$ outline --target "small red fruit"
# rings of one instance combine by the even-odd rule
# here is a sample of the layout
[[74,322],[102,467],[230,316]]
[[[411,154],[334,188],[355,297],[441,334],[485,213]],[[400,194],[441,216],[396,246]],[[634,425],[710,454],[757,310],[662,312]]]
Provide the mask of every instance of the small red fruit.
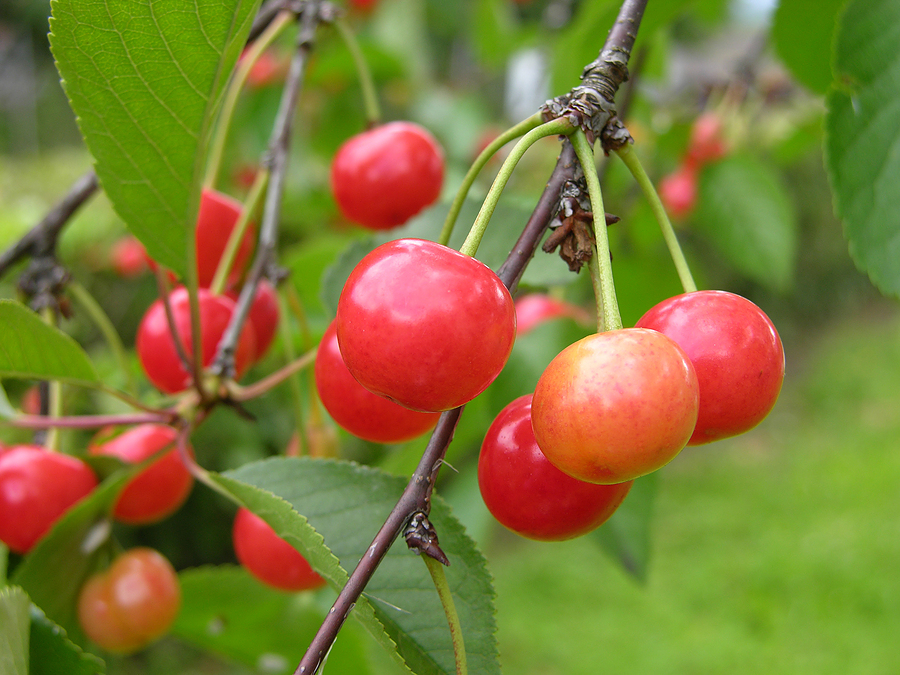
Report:
[[242,507],[237,512],[232,531],[234,548],[238,561],[256,578],[267,585],[286,591],[299,591],[316,589],[326,584],[325,580],[313,570],[304,557],[286,541],[278,536],[272,528],[262,519],[247,509]]
[[164,519],[176,511],[188,497],[193,484],[193,479],[174,445],[178,433],[171,427],[160,424],[145,424],[133,428],[100,445],[92,446],[89,451],[92,455],[114,456],[130,464],[143,462],[167,446],[173,446],[132,479],[121,492],[114,506],[113,515],[116,520],[132,525],[153,523]]
[[698,291],[669,298],[652,308],[637,322],[637,326],[657,330],[678,343],[692,361],[699,382],[700,400],[698,421],[689,443],[693,445],[706,443],[742,433],[754,427],[765,418],[774,406],[782,387],[785,364],[783,346],[777,331],[771,321],[761,309],[743,297],[723,291]]
[[[253,359],[254,363],[263,357],[271,345],[276,335],[280,318],[280,311],[276,289],[267,279],[262,278],[257,287],[257,291],[249,310],[248,319],[253,328],[256,339]],[[237,291],[229,291],[226,295],[236,303],[239,295]]]
[[402,224],[437,200],[440,195],[444,171],[443,151],[432,135],[422,127],[409,122],[391,122],[352,137],[339,148],[331,166],[331,186],[337,204],[346,218],[365,227],[375,230],[387,230]]
[[[183,367],[170,332],[163,301],[159,298],[150,306],[139,326],[136,339],[136,348],[140,362],[151,382],[164,393],[178,393],[192,384],[192,374]],[[202,350],[202,367],[209,366],[215,355],[217,346],[234,312],[234,302],[227,297],[214,295],[206,289],[200,288],[198,292]],[[178,287],[170,294],[169,299],[176,329],[185,352],[190,356],[192,352],[192,335],[188,293],[184,287]],[[241,332],[235,355],[236,377],[240,377],[251,363],[255,352],[255,337],[252,326],[248,322]]]
[[556,318],[567,317],[582,323],[589,323],[592,318],[586,310],[577,306],[541,293],[531,293],[519,297],[515,300],[517,336],[521,336],[531,331],[539,325]]
[[432,241],[403,239],[386,243],[368,254],[350,274],[338,302],[336,328],[341,354],[350,372],[365,388],[414,410],[434,412],[457,408],[481,393],[498,375],[509,357],[515,338],[515,310],[511,296],[496,274],[481,262]]
[[[197,269],[199,286],[210,287],[217,268],[225,250],[230,236],[243,211],[243,205],[238,201],[222,193],[209,189],[202,190],[196,229]],[[232,268],[228,277],[229,283],[234,284],[240,279],[250,259],[254,246],[254,229],[251,223],[247,229],[237,251]]]
[[478,478],[481,494],[488,509],[501,524],[524,537],[542,541],[559,541],[580,536],[597,528],[609,519],[623,501],[632,486],[632,481],[610,485],[598,485],[578,480],[564,473],[551,464],[539,448],[535,439],[531,419],[532,395],[525,395],[513,401],[500,412],[487,431],[481,449],[478,466]]
[[699,391],[696,375],[689,359],[673,340],[654,330],[636,328],[611,331],[589,336],[569,346],[553,359],[539,379],[533,398],[532,419],[534,433],[540,448],[550,462],[570,476],[592,483],[611,484],[634,479],[661,468],[681,451],[692,434],[697,418]]
[[696,118],[692,126],[686,158],[686,162],[690,163],[698,167],[723,158],[728,153],[728,147],[725,141],[722,120],[715,112],[705,112]]
[[676,219],[681,219],[689,215],[694,209],[697,198],[697,168],[688,164],[683,164],[674,172],[663,177],[659,184],[659,197],[670,216]]
[[367,390],[355,380],[345,365],[338,345],[335,322],[331,322],[319,345],[315,365],[315,376],[318,394],[323,404],[337,424],[352,434],[369,441],[381,443],[398,443],[417,437],[434,427],[439,414],[413,411]]
[[114,243],[110,252],[110,258],[113,269],[121,278],[134,278],[146,272],[149,268],[146,252],[139,240],[130,235],[121,238]]
[[12,551],[24,555],[47,533],[61,516],[79,501],[90,494],[97,485],[98,481],[92,470],[78,458],[30,445],[11,446],[0,455],[0,538]]
[[125,654],[141,649],[165,634],[177,617],[181,603],[181,592],[178,577],[168,560],[155,550],[147,548],[133,548],[120,555],[108,569],[89,578],[80,591],[77,604],[77,616],[82,629],[89,639],[107,651]]

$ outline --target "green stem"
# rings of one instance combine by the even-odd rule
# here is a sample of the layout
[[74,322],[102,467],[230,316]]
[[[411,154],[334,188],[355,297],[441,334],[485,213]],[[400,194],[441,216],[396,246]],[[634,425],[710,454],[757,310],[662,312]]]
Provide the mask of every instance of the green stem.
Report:
[[210,286],[210,291],[217,295],[222,293],[228,280],[228,276],[250,223],[252,217],[262,202],[269,180],[270,172],[266,169],[260,169],[257,173],[254,182],[246,199],[241,214],[230,235]]
[[482,169],[501,147],[512,140],[519,137],[538,126],[543,121],[540,112],[535,114],[503,132],[488,145],[478,156],[467,172],[456,194],[446,218],[437,242],[444,245],[448,244],[456,221],[471,187]]
[[85,288],[76,282],[70,282],[68,288],[73,297],[81,304],[103,335],[117,362],[119,370],[125,374],[127,392],[133,396],[137,396],[137,385],[126,350],[117,331],[107,315],[102,308]]
[[344,19],[338,17],[334,23],[350,54],[358,74],[362,90],[365,114],[368,126],[373,127],[380,122],[381,114],[373,79],[372,75],[358,42],[354,34]]
[[447,582],[443,564],[428,555],[421,555],[424,561],[436,588],[447,618],[450,630],[456,662],[456,675],[467,675],[467,661],[463,635],[451,591]]
[[503,163],[484,201],[472,227],[460,250],[465,255],[474,256],[502,192],[518,162],[529,148],[540,139],[551,135],[570,134],[574,128],[567,118],[559,118],[543,124],[534,128],[523,136],[519,142],[514,146],[510,154]]
[[596,285],[600,287],[597,297],[598,319],[598,331],[622,329],[622,322],[617,301],[612,268],[604,206],[592,148],[582,131],[578,129],[571,136],[572,143],[583,170],[588,189],[591,204],[596,251]]
[[216,185],[227,136],[239,95],[253,66],[264,50],[270,46],[292,20],[294,14],[289,11],[282,11],[273,20],[266,29],[245,52],[228,87],[219,117],[215,135],[210,146],[210,154],[203,183],[203,187],[213,190]]
[[658,222],[685,292],[692,292],[698,290],[667,213],[651,181],[645,171],[631,145],[627,144],[615,152],[630,171],[642,190],[649,203],[654,216]]

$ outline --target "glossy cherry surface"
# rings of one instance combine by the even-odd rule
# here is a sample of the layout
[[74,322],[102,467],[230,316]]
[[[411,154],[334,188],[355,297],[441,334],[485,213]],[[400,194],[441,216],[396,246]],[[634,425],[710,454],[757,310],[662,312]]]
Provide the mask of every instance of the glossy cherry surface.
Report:
[[25,554],[47,533],[61,516],[79,501],[90,494],[99,483],[92,470],[81,459],[33,445],[19,445],[8,448],[0,454],[0,540],[16,553]]
[[419,239],[403,239],[386,243],[365,256],[350,275],[341,294],[337,310],[336,327],[341,354],[348,369],[365,388],[414,410],[434,412],[456,408],[478,395],[496,378],[509,357],[515,338],[515,310],[511,296],[497,276],[482,263],[445,246]]
[[524,537],[545,541],[558,541],[580,536],[600,526],[615,512],[631,488],[632,481],[611,485],[598,485],[578,480],[562,472],[548,461],[538,446],[532,429],[531,414],[532,395],[525,395],[511,402],[496,417],[486,433],[481,449],[478,466],[478,482],[483,499],[488,509],[501,524]]
[[331,169],[331,186],[336,203],[346,218],[365,227],[376,230],[390,229],[402,224],[438,199],[442,187],[444,171],[443,151],[433,136],[421,126],[408,122],[390,122],[352,137],[340,147],[334,158]]
[[655,331],[639,328],[610,331],[589,336],[569,346],[553,359],[538,381],[532,404],[532,423],[538,445],[550,462],[569,475],[592,483],[609,484],[631,480],[657,470],[676,456],[683,448],[692,434],[697,417],[699,388],[691,361],[673,340]]
[[785,364],[783,345],[775,327],[766,314],[755,304],[739,295],[723,291],[698,291],[669,298],[654,306],[637,322],[637,326],[653,329],[665,334],[678,343],[692,361],[699,382],[700,400],[698,421],[690,440],[691,445],[701,444],[742,433],[754,427],[765,418],[775,405],[783,383]]
[[[201,194],[196,230],[196,239],[198,282],[201,287],[209,287],[213,279],[220,261],[227,246],[228,240],[243,211],[243,205],[233,198],[215,190],[204,189]],[[240,244],[228,278],[230,283],[235,283],[242,275],[253,253],[255,232],[252,224],[247,229]]]

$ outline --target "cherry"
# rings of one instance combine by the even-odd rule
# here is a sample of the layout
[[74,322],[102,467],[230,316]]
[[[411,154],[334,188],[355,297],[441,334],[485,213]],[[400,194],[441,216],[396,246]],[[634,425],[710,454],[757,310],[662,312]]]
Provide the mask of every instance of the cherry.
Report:
[[[249,309],[248,320],[252,326],[256,339],[253,359],[254,363],[263,357],[273,342],[277,331],[280,318],[280,311],[277,294],[273,284],[263,277],[258,284],[256,293]],[[239,295],[237,291],[229,291],[226,295],[236,302]]]
[[597,485],[576,479],[564,473],[551,464],[539,448],[535,439],[531,419],[532,395],[525,395],[508,404],[496,417],[485,435],[478,462],[478,482],[485,505],[498,521],[509,529],[525,537],[543,541],[559,541],[580,536],[600,526],[615,512],[631,488],[632,481],[609,485]]
[[533,398],[532,422],[538,445],[551,463],[566,473],[581,480],[601,484],[619,483],[645,475],[665,465],[681,451],[692,434],[697,418],[699,391],[696,375],[688,357],[675,342],[661,333],[648,329],[635,328],[605,332],[589,336],[569,346],[553,359],[539,379]]
[[315,363],[315,377],[318,394],[323,404],[337,424],[352,434],[369,441],[381,443],[397,443],[412,439],[433,428],[437,421],[438,414],[413,411],[367,390],[354,379],[344,363],[338,344],[334,320],[326,331],[319,346]]
[[[251,88],[258,89],[274,85],[279,84],[283,81],[288,69],[289,62],[275,54],[270,50],[262,52],[252,66],[247,76],[247,85]],[[245,58],[243,53],[241,59]]]
[[409,122],[391,122],[352,137],[339,148],[331,166],[331,186],[337,205],[347,219],[373,230],[386,230],[402,224],[439,198],[443,181],[444,165],[443,151],[432,135],[422,127]]
[[237,512],[232,531],[234,549],[238,560],[248,572],[265,584],[286,591],[299,591],[316,589],[326,584],[325,580],[314,571],[304,557],[286,541],[278,536],[272,528],[262,519],[247,509],[242,507]]
[[515,339],[515,310],[511,296],[498,277],[481,262],[432,241],[405,238],[384,244],[367,255],[352,271],[340,296],[335,324],[341,353],[350,373],[367,389],[414,410],[433,412],[453,409],[476,397],[496,378],[508,359]]
[[541,293],[531,293],[518,297],[515,301],[517,336],[524,335],[543,323],[556,318],[566,317],[571,318],[579,322],[586,323],[591,321],[590,315],[585,309]]
[[179,613],[181,602],[181,590],[176,572],[166,558],[154,549],[139,547],[127,551],[116,558],[108,569],[89,577],[80,591],[77,603],[77,616],[82,629],[89,639],[105,650],[118,653],[130,653],[141,649],[167,632]]
[[24,555],[47,533],[61,516],[79,501],[91,493],[97,485],[98,481],[92,470],[78,458],[31,445],[20,445],[10,447],[0,455],[0,538],[12,551]]
[[138,239],[130,235],[121,238],[114,243],[110,252],[110,259],[114,271],[122,278],[134,278],[141,275],[149,269],[146,251]]
[[659,197],[667,211],[673,218],[678,219],[684,218],[692,212],[695,206],[697,198],[697,168],[689,164],[683,164],[675,171],[662,178],[659,184]]
[[[159,298],[148,309],[139,325],[136,340],[136,350],[142,366],[151,382],[164,393],[178,393],[192,384],[192,374],[184,368],[176,350],[175,343],[169,329],[163,301]],[[206,289],[200,288],[198,294],[202,343],[202,366],[208,366],[214,357],[218,343],[230,320],[234,310],[234,302],[227,297],[214,295]],[[183,287],[178,287],[169,296],[175,327],[187,355],[192,355],[192,339],[190,310],[187,290]],[[252,361],[255,350],[255,337],[252,326],[246,323],[238,341],[235,356],[236,377],[240,377]]]
[[[196,229],[196,238],[198,282],[201,287],[209,287],[213,280],[217,268],[227,246],[228,240],[243,211],[243,205],[238,201],[220,192],[209,189],[202,190]],[[250,259],[254,246],[254,229],[251,224],[247,229],[238,249],[228,280],[233,285],[239,280]]]
[[696,118],[692,125],[686,158],[686,162],[698,167],[723,158],[728,153],[728,147],[723,136],[723,121],[715,112],[705,112]]
[[173,447],[156,459],[129,482],[120,494],[114,506],[113,517],[126,524],[137,525],[158,522],[175,512],[186,500],[193,485],[193,477],[184,464],[174,443],[178,433],[171,427],[160,424],[145,424],[133,428],[101,444],[90,447],[89,454],[114,456],[130,464],[140,463],[154,455],[167,446]]
[[637,326],[657,330],[678,343],[692,361],[699,382],[700,402],[697,425],[689,441],[690,445],[701,444],[742,433],[754,427],[766,417],[775,404],[783,383],[785,362],[782,342],[772,322],[760,308],[741,296],[723,291],[698,291],[669,298],[652,308],[637,322]]

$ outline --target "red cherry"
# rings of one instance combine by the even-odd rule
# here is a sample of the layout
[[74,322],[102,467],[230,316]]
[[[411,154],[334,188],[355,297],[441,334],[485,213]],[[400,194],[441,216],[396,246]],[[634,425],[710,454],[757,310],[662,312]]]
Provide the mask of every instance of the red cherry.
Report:
[[13,552],[25,554],[47,533],[61,516],[79,501],[91,493],[97,485],[97,478],[89,467],[78,458],[30,445],[11,446],[0,455],[0,538]]
[[659,197],[670,216],[676,219],[684,218],[692,212],[695,206],[697,198],[697,168],[685,163],[674,172],[662,178],[659,184]]
[[589,312],[582,308],[564,301],[553,298],[545,294],[537,293],[531,293],[519,297],[515,300],[517,336],[526,334],[541,324],[553,319],[563,317],[571,318],[581,323],[588,323],[592,320]]
[[742,433],[754,427],[766,417],[776,403],[783,382],[785,362],[782,342],[772,322],[760,308],[743,297],[723,291],[700,291],[684,294],[665,300],[651,309],[637,322],[637,326],[657,330],[678,343],[692,361],[699,382],[700,402],[698,422],[688,444],[697,445]]
[[532,422],[538,445],[550,462],[569,475],[591,483],[606,484],[619,483],[645,475],[662,467],[681,451],[692,434],[697,417],[699,390],[692,363],[674,341],[656,331],[637,328],[611,331],[589,336],[569,346],[553,359],[538,381],[532,404]]
[[331,169],[331,183],[334,197],[343,215],[348,219],[370,229],[385,230],[402,224],[438,199],[443,182],[444,164],[443,151],[432,135],[422,127],[408,122],[391,122],[354,136],[342,145],[334,158]]
[[175,512],[187,499],[193,484],[193,477],[184,464],[174,443],[177,437],[177,431],[169,426],[158,424],[145,424],[133,428],[99,445],[91,446],[89,454],[114,456],[130,464],[141,463],[167,446],[173,446],[131,480],[123,490],[116,501],[113,512],[114,518],[127,524],[136,525],[158,522]]
[[314,571],[304,557],[286,541],[278,536],[272,528],[262,519],[244,507],[238,510],[233,527],[233,544],[238,561],[256,578],[267,585],[286,591],[299,591],[316,589],[326,584],[325,580]]
[[631,488],[632,481],[611,485],[598,485],[578,480],[564,473],[551,464],[539,448],[535,439],[531,419],[532,395],[525,395],[513,401],[500,412],[487,431],[481,449],[478,466],[479,487],[486,506],[501,524],[524,537],[544,541],[559,541],[580,536],[599,527],[615,512]]
[[[192,374],[185,369],[177,353],[174,341],[170,333],[163,302],[160,298],[152,304],[144,316],[139,326],[136,339],[136,348],[140,362],[151,382],[164,393],[178,393],[192,384]],[[202,288],[198,292],[202,344],[202,367],[209,366],[215,355],[216,349],[234,311],[234,302],[225,296],[217,296]],[[175,326],[185,351],[188,355],[192,355],[192,336],[188,292],[183,286],[172,291],[169,297]],[[252,326],[247,322],[242,331],[235,353],[236,377],[240,377],[251,363],[255,352],[255,337]]]
[[[259,282],[256,293],[249,309],[248,319],[253,328],[256,339],[253,360],[255,362],[262,358],[270,347],[276,335],[280,318],[280,311],[276,289],[267,279],[263,278]],[[229,291],[226,295],[236,302],[239,295],[237,291]]]
[[331,322],[319,345],[315,365],[315,376],[317,388],[321,401],[337,424],[352,434],[369,441],[381,443],[397,443],[412,439],[433,428],[437,421],[438,414],[413,411],[369,391],[355,380],[345,365],[338,345],[335,322]]
[[[227,246],[228,240],[243,211],[243,205],[238,201],[222,193],[208,189],[202,190],[196,229],[196,237],[198,282],[201,287],[209,287],[213,280],[217,268]],[[249,261],[254,247],[254,229],[251,222],[245,233],[237,252],[228,280],[232,285],[239,280]]]
[[350,6],[357,10],[361,11],[366,12],[373,10],[377,4],[379,0],[349,0]]
[[696,118],[692,126],[686,157],[686,161],[698,167],[723,158],[728,153],[728,147],[723,135],[724,126],[722,120],[715,112],[705,112]]
[[40,389],[38,385],[33,385],[26,390],[21,399],[20,405],[22,412],[28,415],[41,415],[41,408]]
[[515,339],[515,310],[510,294],[493,271],[480,262],[447,247],[426,240],[404,239],[386,243],[368,254],[351,273],[339,299],[336,322],[340,350],[347,368],[365,388],[414,410],[433,412],[447,410],[463,405],[482,392],[495,379],[507,361]]
[[[289,62],[270,51],[263,51],[254,63],[249,72],[247,78],[247,85],[251,88],[257,89],[279,84],[283,81],[288,69]],[[242,60],[245,54],[242,54]]]
[[110,252],[111,263],[115,272],[122,278],[132,278],[142,275],[149,267],[146,252],[139,240],[132,236],[126,236],[115,242]]
[[177,617],[181,603],[181,592],[177,574],[166,558],[156,551],[148,548],[134,548],[120,555],[108,569],[89,578],[80,591],[77,604],[77,615],[81,627],[88,638],[107,651],[126,654],[141,649],[166,633]]

